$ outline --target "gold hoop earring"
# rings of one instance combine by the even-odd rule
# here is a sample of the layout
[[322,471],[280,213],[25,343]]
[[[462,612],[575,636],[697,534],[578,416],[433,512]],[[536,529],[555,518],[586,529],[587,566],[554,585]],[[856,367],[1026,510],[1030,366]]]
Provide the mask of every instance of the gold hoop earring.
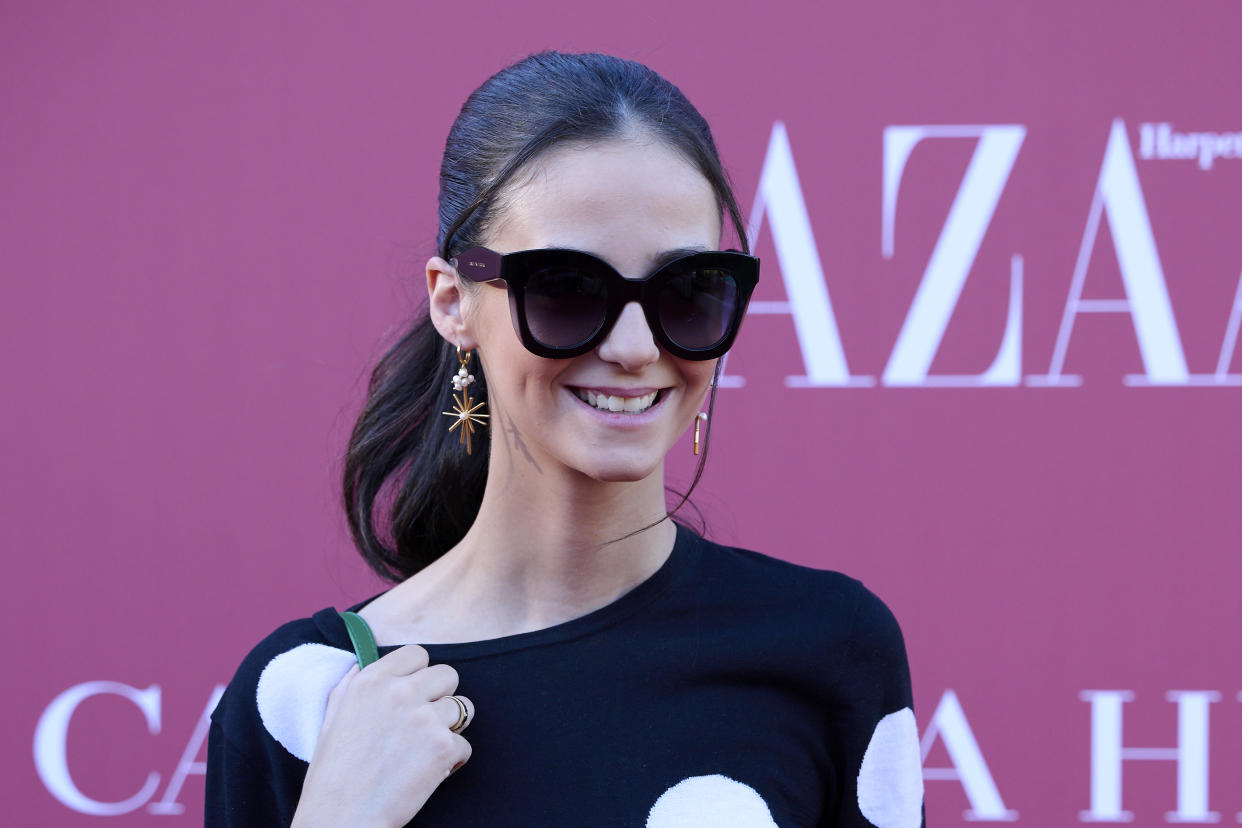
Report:
[[449,428],[450,432],[460,427],[460,442],[465,444],[468,456],[472,451],[472,437],[475,425],[486,426],[487,414],[482,412],[486,402],[472,400],[467,387],[475,381],[475,377],[468,370],[470,351],[463,352],[459,344],[457,350],[457,359],[459,363],[459,369],[452,379],[453,391],[458,392],[454,396],[455,410],[442,412],[446,416],[454,417],[454,421]]

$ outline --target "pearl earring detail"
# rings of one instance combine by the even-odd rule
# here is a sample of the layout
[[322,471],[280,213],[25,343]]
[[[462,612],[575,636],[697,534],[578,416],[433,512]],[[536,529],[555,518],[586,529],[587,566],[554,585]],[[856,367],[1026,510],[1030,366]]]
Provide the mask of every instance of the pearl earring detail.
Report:
[[453,391],[457,392],[454,396],[455,410],[442,413],[455,419],[449,428],[450,432],[460,427],[460,442],[465,444],[468,455],[472,450],[471,440],[475,425],[485,426],[488,415],[482,412],[486,402],[472,400],[467,387],[475,381],[475,376],[469,373],[468,366],[470,355],[468,350],[463,353],[459,344],[456,352],[460,368],[452,380]]

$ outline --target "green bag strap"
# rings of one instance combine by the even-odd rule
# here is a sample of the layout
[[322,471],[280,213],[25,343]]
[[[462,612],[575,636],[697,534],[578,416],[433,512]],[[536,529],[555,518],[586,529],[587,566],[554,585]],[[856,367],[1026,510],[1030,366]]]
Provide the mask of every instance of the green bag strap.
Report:
[[364,668],[379,658],[377,646],[372,632],[369,626],[363,618],[355,613],[347,611],[339,612],[349,634],[360,668]]

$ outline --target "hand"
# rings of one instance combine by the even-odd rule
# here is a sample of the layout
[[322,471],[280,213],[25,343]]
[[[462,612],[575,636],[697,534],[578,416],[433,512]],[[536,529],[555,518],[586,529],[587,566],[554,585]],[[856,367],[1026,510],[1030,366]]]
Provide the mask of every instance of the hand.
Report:
[[[403,826],[413,818],[441,782],[470,757],[471,745],[460,735],[449,730],[459,720],[460,706],[450,696],[459,684],[454,668],[443,664],[428,666],[428,652],[418,645],[406,645],[360,670],[355,664],[330,693],[324,721],[309,767],[293,824],[299,828],[315,825],[350,826]],[[473,719],[473,705],[466,697],[458,696],[468,706],[468,721]]]

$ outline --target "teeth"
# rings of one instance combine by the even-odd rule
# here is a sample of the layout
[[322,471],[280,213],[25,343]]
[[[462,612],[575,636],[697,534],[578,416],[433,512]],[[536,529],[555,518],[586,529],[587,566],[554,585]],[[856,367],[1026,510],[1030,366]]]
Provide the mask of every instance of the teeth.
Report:
[[581,389],[574,389],[575,394],[581,399],[597,409],[613,412],[640,413],[653,405],[659,392],[655,392],[637,397],[624,397],[600,394],[593,391]]

